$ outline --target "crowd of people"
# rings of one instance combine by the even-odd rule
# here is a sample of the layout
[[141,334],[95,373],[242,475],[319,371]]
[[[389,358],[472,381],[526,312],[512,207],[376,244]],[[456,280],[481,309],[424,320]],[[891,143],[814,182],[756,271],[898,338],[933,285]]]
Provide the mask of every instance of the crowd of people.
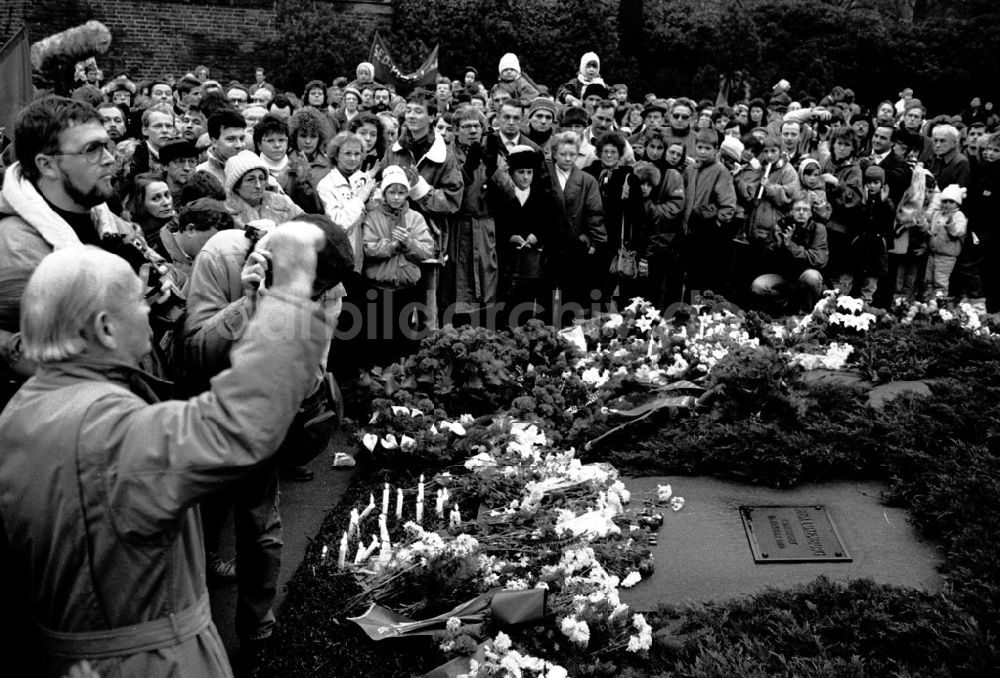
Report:
[[[501,58],[492,85],[469,67],[455,81],[439,75],[435,88],[403,93],[375,80],[373,64],[359,63],[354,77],[309,82],[300,94],[278,90],[258,68],[252,84],[212,80],[209,69],[136,84],[123,75],[104,83],[96,67],[81,70],[86,82],[68,96],[39,97],[19,115],[0,190],[0,388],[0,446],[15,451],[0,461],[0,538],[37,624],[55,676],[82,657],[127,657],[130,675],[167,675],[169,665],[208,666],[204,675],[229,675],[203,596],[205,580],[238,581],[237,634],[248,649],[269,638],[282,551],[277,480],[309,480],[308,462],[326,448],[339,417],[338,374],[405,356],[422,332],[447,323],[477,323],[500,329],[538,318],[559,326],[640,295],[665,310],[711,291],[739,304],[779,314],[808,310],[828,287],[886,306],[897,295],[985,298],[988,311],[999,311],[1000,119],[976,97],[957,114],[932,117],[910,89],[869,108],[839,85],[827,93],[797,93],[783,80],[761,98],[732,101],[642,95],[603,80],[599,55],[589,52],[568,80],[549,89],[523,72],[514,53]],[[231,511],[236,529],[236,561],[222,560],[218,543]],[[275,319],[314,329],[283,350]],[[53,492],[28,491],[39,470]],[[144,624],[139,640],[124,638],[121,628]],[[140,370],[174,382],[173,392]],[[64,388],[78,388],[79,397],[55,397]],[[140,321],[149,312],[153,341]]]

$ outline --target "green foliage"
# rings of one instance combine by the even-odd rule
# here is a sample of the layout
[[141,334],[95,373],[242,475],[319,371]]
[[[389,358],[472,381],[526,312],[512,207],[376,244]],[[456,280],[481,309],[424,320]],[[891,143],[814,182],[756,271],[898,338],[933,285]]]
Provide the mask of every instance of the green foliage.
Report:
[[308,81],[319,78],[329,85],[335,75],[345,75],[353,79],[356,65],[368,58],[374,30],[359,34],[355,26],[343,21],[336,3],[316,2],[309,0],[279,0],[276,4],[276,30],[278,38],[260,45],[258,51],[271,78],[285,90],[300,92]]
[[[496,81],[498,60],[506,51],[518,54],[524,72],[553,91],[576,74],[581,54],[593,50],[602,57],[602,72],[607,82],[628,82],[636,100],[644,91],[715,99],[721,75],[729,79],[731,100],[743,99],[745,85],[752,95],[765,95],[781,77],[791,81],[793,98],[804,92],[821,97],[837,84],[853,87],[859,101],[871,103],[894,95],[901,85],[914,86],[919,97],[934,109],[968,100],[968,93],[995,91],[1000,82],[1000,33],[992,29],[1000,20],[1000,4],[986,0],[935,3],[928,15],[912,23],[897,20],[894,12],[880,13],[848,8],[849,3],[806,0],[755,0],[707,2],[700,0],[645,0],[641,3],[612,0],[502,0],[487,3],[474,0],[394,0],[393,30],[385,33],[395,58],[404,69],[416,67],[435,44],[440,44],[440,72],[458,78],[466,65],[476,66],[488,84]],[[280,0],[278,18],[279,41],[261,47],[260,53],[270,55],[277,80],[295,89],[314,76],[328,80],[335,74],[352,75],[357,62],[367,58],[371,37],[344,23],[329,3],[304,0]]]

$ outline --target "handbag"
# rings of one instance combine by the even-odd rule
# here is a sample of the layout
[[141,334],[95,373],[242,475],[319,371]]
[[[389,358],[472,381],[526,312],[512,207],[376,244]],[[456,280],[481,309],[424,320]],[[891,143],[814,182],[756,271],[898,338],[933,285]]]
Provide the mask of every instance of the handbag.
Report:
[[636,279],[638,276],[638,255],[636,251],[630,250],[624,246],[624,226],[625,218],[623,214],[622,218],[620,247],[611,262],[609,270],[611,274],[621,278],[630,279]]

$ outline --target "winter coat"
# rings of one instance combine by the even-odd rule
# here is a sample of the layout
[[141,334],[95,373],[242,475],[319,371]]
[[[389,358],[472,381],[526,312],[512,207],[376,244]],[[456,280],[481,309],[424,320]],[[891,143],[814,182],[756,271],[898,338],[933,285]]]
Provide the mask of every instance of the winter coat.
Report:
[[895,210],[891,201],[869,197],[859,208],[853,228],[847,232],[850,242],[850,262],[848,268],[851,272],[868,276],[882,276],[888,271],[888,253],[889,243],[893,238],[895,218]]
[[828,230],[846,234],[857,217],[857,212],[861,202],[863,187],[862,172],[858,161],[853,157],[837,163],[832,156],[822,165],[821,174],[831,173],[840,181],[836,186],[828,184],[826,190],[827,196],[832,206],[832,212],[827,225]]
[[[645,231],[646,222],[640,182],[629,166],[620,166],[612,170],[606,170],[599,160],[591,164],[585,171],[596,178],[601,194],[609,249],[616,252],[620,246],[638,253],[641,258],[646,257],[647,237]],[[629,188],[629,198],[622,200],[623,187],[627,181]]]
[[707,228],[715,228],[722,224],[728,224],[733,218],[736,212],[736,196],[732,176],[721,162],[716,161],[705,167],[687,167],[684,174],[685,186],[685,208],[684,212],[685,232],[689,233]]
[[365,194],[365,186],[371,179],[358,169],[348,180],[338,169],[335,168],[318,183],[317,194],[322,204],[324,212],[336,224],[346,231],[354,252],[355,260],[355,271],[361,273],[364,261],[364,245],[363,224],[366,211],[365,201],[360,197]]
[[800,186],[796,170],[787,160],[780,159],[771,166],[768,178],[770,185],[761,192],[761,184],[764,168],[747,170],[740,173],[735,182],[738,198],[749,206],[748,215],[750,236],[759,241],[768,240],[773,236],[774,228],[781,219],[787,216],[792,202],[800,193]]
[[397,165],[403,168],[412,167],[427,184],[411,188],[409,205],[431,222],[439,220],[443,223],[444,217],[457,212],[462,203],[464,186],[461,171],[453,153],[439,136],[431,129],[429,134],[434,135],[430,148],[422,157],[416,158],[398,139],[386,153],[383,162],[383,167]]
[[248,203],[236,193],[230,194],[225,203],[226,208],[238,227],[242,227],[252,221],[260,219],[268,219],[280,224],[290,220],[303,213],[302,209],[287,196],[267,190],[263,194],[263,202],[258,206],[253,206]]
[[942,156],[933,156],[926,164],[927,169],[932,173],[938,186],[943,187],[954,184],[964,187],[969,185],[971,177],[971,168],[968,158],[960,152],[957,147]]
[[662,169],[660,184],[654,188],[649,199],[643,202],[648,235],[647,254],[652,257],[665,255],[676,256],[680,254],[679,247],[683,238],[683,220],[685,197],[683,176],[676,169]]
[[795,279],[807,269],[822,270],[828,262],[829,254],[826,229],[824,225],[811,219],[805,225],[789,224],[789,220],[783,220],[781,227],[793,227],[792,237],[787,245],[775,235],[766,245],[761,256],[761,265],[764,270],[777,273],[786,277]]
[[[43,654],[33,664],[8,657],[31,676],[64,676],[70,665],[86,657],[101,676],[183,676],[229,677],[233,675],[208,605],[202,525],[196,504],[247,474],[276,450],[310,385],[310,367],[320,359],[324,337],[332,332],[310,303],[275,293],[266,298],[243,343],[232,352],[235,368],[215,377],[211,392],[186,401],[158,401],[162,383],[128,365],[83,357],[44,366],[13,397],[0,419],[0,541],[20,578],[6,584],[24,589],[33,617],[22,622],[41,626]],[[298,340],[286,339],[290,330]]]
[[[419,263],[435,255],[434,239],[423,216],[405,205],[398,211],[391,210],[384,202],[366,215],[364,223],[364,251],[365,255],[364,274],[367,279],[383,287],[396,288],[410,287],[417,284],[422,276]],[[393,239],[392,231],[401,225],[405,226],[409,237],[403,241],[405,248],[401,251],[396,250],[397,241]]]
[[[210,238],[196,257],[188,287],[188,300],[183,333],[184,355],[192,392],[199,392],[208,387],[208,380],[228,367],[231,347],[244,336],[259,304],[259,296],[245,293],[241,280],[242,269],[250,251],[251,241],[241,229],[230,229],[219,232]],[[339,312],[345,291],[343,285],[337,285],[326,292],[320,300],[320,306],[332,325]]]
[[[461,169],[464,187],[462,202],[458,212],[447,220],[450,234],[448,255],[449,265],[454,267],[456,281],[446,293],[449,302],[476,305],[495,302],[498,293],[499,273],[496,226],[492,214],[499,190],[493,178],[489,176],[481,144],[464,148],[456,144],[453,149],[458,165]],[[471,257],[467,263],[461,251],[466,237],[469,241]],[[468,281],[467,290],[458,285],[457,280],[459,276]]]
[[[54,250],[83,244],[76,232],[46,201],[33,184],[22,176],[20,163],[15,163],[6,169],[0,197],[0,346],[4,349],[20,327],[21,298],[28,279],[43,258]],[[136,270],[144,260],[136,249],[125,242],[142,237],[138,228],[114,215],[105,203],[91,208],[90,215],[95,229],[87,243],[98,245],[124,257]],[[7,379],[13,366],[0,358],[0,380]],[[122,236],[115,247],[105,244],[100,238],[112,235]],[[0,356],[7,356],[7,350],[0,350]]]
[[553,162],[548,167],[557,207],[557,227],[553,236],[550,250],[558,252],[579,252],[607,242],[607,232],[604,225],[603,209],[600,191],[595,178],[583,172],[575,166],[571,169],[564,189],[560,185],[557,170]]
[[968,194],[962,207],[968,217],[970,227],[983,242],[995,241],[1000,235],[1000,161],[978,165],[974,173]]
[[966,216],[959,209],[949,214],[939,209],[932,212],[929,216],[929,241],[930,252],[936,255],[957,257],[961,253],[963,239],[966,233],[968,224]]
[[524,74],[520,74],[512,81],[498,81],[497,84],[509,92],[514,100],[520,100],[526,105],[539,95],[539,88],[528,78]]
[[[548,246],[552,236],[552,226],[555,222],[556,204],[549,187],[540,177],[533,181],[528,197],[522,206],[512,189],[500,199],[495,215],[499,240],[503,251],[501,262],[505,275],[511,279],[541,279],[544,269],[544,251]],[[530,235],[534,235],[537,241],[535,245],[522,247],[509,241],[512,236],[519,236],[526,239]]]

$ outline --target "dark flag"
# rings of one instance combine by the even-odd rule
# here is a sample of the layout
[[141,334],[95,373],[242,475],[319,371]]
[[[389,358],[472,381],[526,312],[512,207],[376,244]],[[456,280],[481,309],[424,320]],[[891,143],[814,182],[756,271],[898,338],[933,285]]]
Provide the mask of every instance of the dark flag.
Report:
[[15,121],[18,113],[22,108],[32,101],[33,96],[32,75],[30,55],[30,45],[26,30],[23,26],[0,50],[0,83],[3,83],[3,94],[0,98],[0,127],[6,127],[6,137],[13,139]]
[[374,66],[374,79],[378,82],[393,85],[399,94],[404,95],[417,88],[423,88],[433,91],[435,87],[438,74],[438,46],[435,47],[417,71],[410,73],[403,73],[393,59],[377,31],[374,36],[369,60]]

